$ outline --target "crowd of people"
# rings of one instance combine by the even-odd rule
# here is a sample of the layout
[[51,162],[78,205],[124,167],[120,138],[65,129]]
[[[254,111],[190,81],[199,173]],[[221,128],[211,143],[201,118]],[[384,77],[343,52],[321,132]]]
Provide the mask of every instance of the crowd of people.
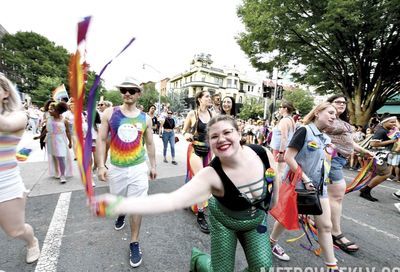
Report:
[[[131,80],[126,80],[117,86],[123,100],[123,105],[113,105],[108,101],[101,100],[98,105],[92,132],[93,169],[100,181],[108,182],[110,194],[97,196],[93,212],[99,214],[98,205],[104,205],[107,216],[115,217],[114,228],[119,231],[125,226],[128,218],[130,227],[129,262],[132,267],[137,267],[143,262],[139,238],[142,215],[169,212],[188,207],[194,212],[200,231],[211,235],[211,255],[193,247],[190,265],[191,271],[234,271],[236,246],[238,240],[243,247],[248,264],[248,271],[260,271],[271,268],[273,256],[287,262],[290,258],[278,241],[286,227],[276,220],[271,231],[267,229],[268,211],[280,203],[279,192],[282,182],[287,182],[288,174],[301,170],[301,181],[296,184],[297,189],[318,192],[322,211],[311,219],[318,230],[318,243],[322,250],[323,261],[328,271],[339,271],[333,245],[350,254],[361,249],[351,237],[346,236],[340,220],[342,213],[346,187],[343,171],[345,167],[352,169],[362,168],[379,153],[384,154],[376,164],[375,175],[368,184],[360,190],[360,197],[370,201],[379,201],[370,193],[374,188],[394,175],[393,179],[399,181],[400,145],[399,120],[394,116],[386,116],[377,121],[374,117],[366,127],[353,126],[349,123],[346,96],[334,95],[315,107],[303,118],[297,115],[294,105],[287,101],[281,101],[278,111],[280,117],[270,125],[266,120],[241,120],[236,116],[235,101],[232,97],[222,97],[204,90],[195,95],[196,108],[188,112],[184,121],[179,121],[170,107],[165,107],[159,116],[155,105],[151,105],[147,112],[139,107],[138,101],[143,91],[142,86]],[[8,79],[0,74],[0,141],[8,146],[7,152],[0,150],[0,227],[10,236],[24,240],[27,245],[26,263],[32,263],[40,257],[39,243],[30,225],[25,222],[26,189],[19,173],[15,157],[16,147],[25,129],[30,129],[47,148],[50,175],[65,183],[71,175],[76,139],[74,135],[74,101],[48,101],[42,109],[26,107],[24,111],[17,92]],[[187,153],[187,175],[185,184],[176,191],[148,196],[149,181],[157,178],[155,146],[153,136],[161,137],[163,144],[163,163],[169,163],[168,150],[169,146],[172,165],[177,165],[175,147],[177,129],[181,130],[185,140],[189,142]],[[400,201],[400,190],[392,195]],[[395,203],[396,207],[400,210],[400,203]]]

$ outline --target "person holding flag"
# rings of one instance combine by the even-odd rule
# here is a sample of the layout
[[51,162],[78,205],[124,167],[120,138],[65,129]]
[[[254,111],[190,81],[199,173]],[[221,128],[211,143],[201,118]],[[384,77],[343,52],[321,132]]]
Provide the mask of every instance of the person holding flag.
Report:
[[360,191],[360,197],[373,202],[378,201],[379,200],[371,195],[371,190],[380,184],[390,177],[392,171],[392,167],[394,163],[392,152],[394,144],[399,140],[395,137],[390,138],[390,131],[396,127],[396,116],[389,116],[381,121],[381,126],[377,129],[372,138],[370,144],[374,150],[380,151],[386,153],[385,157],[389,157],[387,161],[385,159],[381,164],[377,164],[376,171],[376,176],[371,180],[367,186],[363,187]]
[[[137,108],[137,102],[142,93],[143,89],[131,79],[128,79],[116,87],[120,90],[123,100],[123,105],[114,107],[107,108],[103,113],[97,141],[96,149],[98,161],[98,166],[97,171],[99,180],[109,182],[110,192],[113,194],[126,197],[137,197],[146,196],[148,191],[148,167],[146,163],[146,148],[150,163],[150,179],[156,179],[156,173],[155,146],[153,140],[152,122],[149,116]],[[130,266],[137,267],[142,263],[142,252],[139,243],[139,231],[141,223],[141,215],[131,215],[130,220],[131,239],[130,246]],[[109,170],[106,166],[105,148],[109,132],[111,133],[110,152],[110,157],[111,165]],[[119,230],[123,228],[125,224],[125,215],[119,215],[115,223],[115,229]],[[145,150],[144,142],[146,146]]]

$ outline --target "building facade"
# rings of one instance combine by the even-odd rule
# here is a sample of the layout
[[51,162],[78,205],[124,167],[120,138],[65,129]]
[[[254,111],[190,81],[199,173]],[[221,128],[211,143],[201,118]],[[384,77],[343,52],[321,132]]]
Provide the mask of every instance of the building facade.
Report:
[[218,94],[223,98],[227,96],[233,97],[236,103],[239,108],[245,102],[247,97],[252,95],[260,97],[261,95],[260,88],[256,87],[256,83],[248,79],[235,68],[229,69],[224,69],[212,67],[211,55],[207,54],[199,54],[194,57],[191,63],[189,70],[177,75],[176,75],[169,80],[169,90],[174,93],[183,93],[189,108],[194,108],[195,103],[194,98],[196,93],[204,90],[209,91],[211,95]]

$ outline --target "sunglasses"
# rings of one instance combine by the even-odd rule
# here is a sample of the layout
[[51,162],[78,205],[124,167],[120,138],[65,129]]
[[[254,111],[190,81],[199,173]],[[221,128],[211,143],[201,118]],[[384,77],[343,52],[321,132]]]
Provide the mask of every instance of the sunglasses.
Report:
[[167,114],[172,114],[172,112],[168,112]]
[[104,106],[104,104],[98,104],[98,106]]
[[130,95],[133,95],[137,93],[141,93],[139,92],[141,91],[135,88],[120,88],[120,92],[123,94],[126,94],[128,91]]
[[333,103],[337,104],[340,105],[338,104],[345,105],[347,104],[347,101],[334,101]]

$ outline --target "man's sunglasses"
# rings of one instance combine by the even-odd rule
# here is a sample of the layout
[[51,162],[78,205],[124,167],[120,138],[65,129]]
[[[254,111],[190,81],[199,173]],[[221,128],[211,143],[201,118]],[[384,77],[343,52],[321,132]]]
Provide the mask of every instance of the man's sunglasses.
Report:
[[136,88],[121,88],[119,89],[122,94],[126,94],[128,91],[130,95],[133,95],[137,93],[140,93],[140,90]]

